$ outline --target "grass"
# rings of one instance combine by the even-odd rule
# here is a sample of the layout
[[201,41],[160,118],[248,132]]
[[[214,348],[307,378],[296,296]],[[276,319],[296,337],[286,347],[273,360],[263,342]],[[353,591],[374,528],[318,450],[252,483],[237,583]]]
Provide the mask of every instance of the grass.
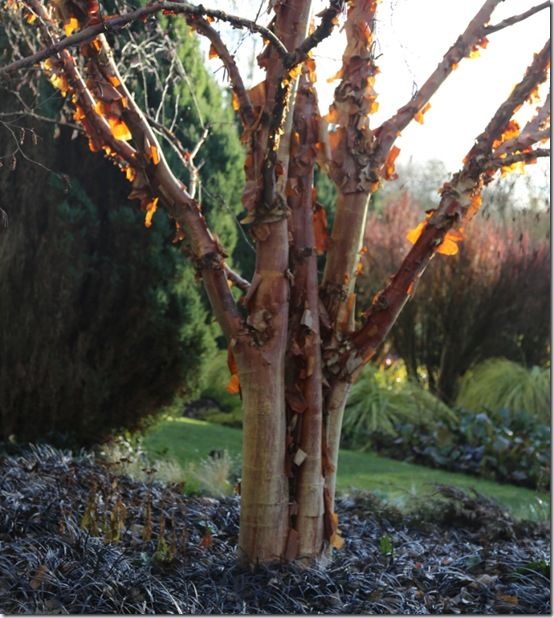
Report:
[[[342,450],[340,454],[337,484],[338,490],[347,491],[354,489],[371,491],[400,507],[404,507],[415,497],[421,499],[433,493],[433,483],[449,484],[465,489],[472,487],[481,493],[496,500],[510,509],[515,517],[538,520],[549,518],[550,494],[506,484],[500,484],[467,475],[442,471],[378,456],[371,453],[362,453]],[[187,418],[175,418],[167,417],[145,435],[143,447],[154,458],[169,458],[176,461],[184,470],[191,464],[205,459],[213,449],[226,450],[232,458],[240,458],[242,446],[242,432],[238,430]]]

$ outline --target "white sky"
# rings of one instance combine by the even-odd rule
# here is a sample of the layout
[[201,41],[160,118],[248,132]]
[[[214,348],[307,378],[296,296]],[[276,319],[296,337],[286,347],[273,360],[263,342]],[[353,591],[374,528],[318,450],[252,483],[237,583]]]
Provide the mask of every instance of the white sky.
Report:
[[[550,11],[544,10],[526,20],[489,36],[489,44],[477,59],[464,59],[431,99],[431,108],[425,115],[424,125],[412,122],[396,143],[400,149],[399,163],[440,159],[452,173],[460,167],[462,159],[497,108],[521,78],[534,53],[540,50],[550,34]],[[376,37],[381,55],[377,61],[381,71],[377,77],[375,88],[378,94],[379,110],[373,117],[373,126],[377,126],[409,100],[415,87],[422,84],[482,4],[484,0],[383,0],[378,8]],[[317,48],[315,53],[318,77],[318,88],[322,113],[326,112],[338,82],[329,85],[325,80],[336,73],[340,67],[344,35],[337,32]],[[538,4],[541,0],[504,0],[492,15],[491,24],[515,14],[519,14]],[[211,4],[253,18],[260,2],[220,0]],[[246,68],[252,59],[252,43],[243,42],[236,56]],[[527,168],[540,182],[549,166],[549,162],[543,161]],[[315,14],[323,9],[327,2],[317,0]],[[253,83],[262,79],[261,71],[253,75]],[[259,18],[261,23],[268,21],[265,9]],[[219,61],[215,60],[208,65],[217,68]]]

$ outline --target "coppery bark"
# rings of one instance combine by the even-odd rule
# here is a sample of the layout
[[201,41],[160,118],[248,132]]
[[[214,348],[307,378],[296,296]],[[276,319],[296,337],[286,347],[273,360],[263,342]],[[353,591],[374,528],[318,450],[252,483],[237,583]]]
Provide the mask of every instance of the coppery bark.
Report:
[[289,336],[287,359],[289,369],[286,387],[288,410],[288,429],[291,440],[288,450],[287,468],[291,481],[291,502],[296,513],[291,517],[291,528],[298,537],[298,551],[289,558],[313,559],[321,554],[323,546],[324,517],[322,451],[323,428],[322,415],[322,373],[316,245],[312,221],[313,217],[314,195],[313,177],[319,128],[316,97],[310,77],[311,68],[305,67],[297,97],[293,124],[294,136],[289,169],[288,202],[291,212],[291,266],[292,276]]
[[[285,444],[286,424],[285,401],[285,360],[289,315],[289,264],[288,225],[285,196],[294,100],[290,100],[287,116],[287,99],[293,78],[277,54],[269,46],[264,53],[263,60],[267,73],[263,88],[264,95],[260,106],[261,122],[255,130],[249,127],[250,151],[245,168],[248,181],[245,205],[253,218],[252,233],[256,242],[256,267],[251,287],[246,298],[248,313],[247,324],[252,330],[254,345],[258,348],[256,354],[238,351],[239,373],[246,376],[244,400],[242,501],[239,548],[248,561],[266,560],[270,557],[283,559],[294,542],[294,533],[290,533],[288,480],[285,474]],[[284,43],[291,51],[306,38],[311,2],[307,0],[295,0],[276,6],[275,33]],[[254,359],[258,366],[248,368]],[[274,506],[267,510],[268,501]]]

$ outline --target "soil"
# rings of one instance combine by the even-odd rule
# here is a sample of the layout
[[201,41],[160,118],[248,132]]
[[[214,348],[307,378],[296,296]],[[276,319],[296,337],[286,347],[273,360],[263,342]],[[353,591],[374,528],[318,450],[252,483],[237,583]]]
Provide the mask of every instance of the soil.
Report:
[[275,614],[430,614],[550,614],[550,533],[545,525],[515,522],[495,504],[480,496],[447,487],[437,487],[437,501],[418,506],[408,517],[369,494],[343,496],[336,505],[345,544],[325,568],[310,568],[295,564],[280,564],[249,569],[239,565],[235,557],[238,529],[239,497],[216,499],[184,496],[183,487],[133,481],[96,462],[91,454],[72,455],[46,446],[34,446],[17,455],[3,456],[0,460],[0,612],[11,614],[191,614],[264,613]]

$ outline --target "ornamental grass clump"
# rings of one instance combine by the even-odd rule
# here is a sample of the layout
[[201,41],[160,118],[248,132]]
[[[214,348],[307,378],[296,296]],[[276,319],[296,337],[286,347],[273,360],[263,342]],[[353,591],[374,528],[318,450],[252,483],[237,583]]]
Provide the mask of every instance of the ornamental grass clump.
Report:
[[486,361],[478,365],[467,373],[461,381],[457,404],[467,409],[478,411],[486,410],[493,414],[498,414],[500,410],[505,409],[515,412],[526,412],[546,424],[550,423],[550,408],[551,404],[550,389],[550,368],[535,366],[529,369],[505,359],[499,358]]

